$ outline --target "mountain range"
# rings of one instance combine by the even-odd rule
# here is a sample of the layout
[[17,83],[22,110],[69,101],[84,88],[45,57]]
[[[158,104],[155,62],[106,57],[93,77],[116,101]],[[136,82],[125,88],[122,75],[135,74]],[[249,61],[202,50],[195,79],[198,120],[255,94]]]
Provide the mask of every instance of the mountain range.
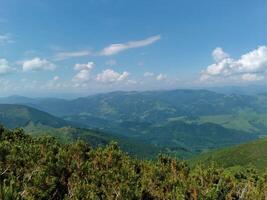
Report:
[[[36,110],[40,111],[40,115],[44,113],[50,116],[53,123],[58,123],[59,127],[52,124],[53,128],[59,129],[63,127],[69,126],[76,129],[93,130],[110,135],[117,140],[124,137],[128,141],[133,141],[153,147],[160,152],[163,148],[165,153],[187,157],[214,149],[230,146],[250,141],[265,136],[267,128],[267,95],[264,93],[251,95],[218,93],[206,90],[169,90],[171,91],[121,92],[115,92],[88,96],[70,100],[53,98],[30,98],[19,96],[13,96],[0,98],[0,104],[13,104],[14,106],[23,105],[33,112]],[[20,121],[20,119],[12,116],[15,112],[12,109],[2,116],[1,121],[11,127],[8,123],[13,123],[13,121]],[[34,132],[29,122],[26,126],[25,125],[30,120],[26,118],[16,125],[27,127],[28,131]],[[33,115],[32,117],[34,124],[41,120]],[[47,124],[42,121],[39,125],[51,127],[51,124]],[[38,129],[34,128],[36,133]],[[81,133],[79,137],[85,134]]]

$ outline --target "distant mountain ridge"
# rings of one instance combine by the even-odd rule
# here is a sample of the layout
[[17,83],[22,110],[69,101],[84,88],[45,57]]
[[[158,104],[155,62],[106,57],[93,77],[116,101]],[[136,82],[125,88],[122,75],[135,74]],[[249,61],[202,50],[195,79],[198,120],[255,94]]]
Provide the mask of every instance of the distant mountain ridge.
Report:
[[[9,97],[0,99],[0,103],[12,102],[18,104],[22,104],[29,105],[58,116],[61,116],[78,114],[82,112],[90,112],[94,114],[109,114],[115,116],[115,114],[120,115],[120,117],[131,114],[138,114],[142,117],[146,113],[152,109],[160,111],[166,111],[171,116],[175,114],[175,116],[194,115],[223,114],[232,112],[236,109],[251,106],[251,103],[256,99],[252,96],[231,94],[231,95],[222,94],[206,90],[172,90],[170,91],[158,91],[136,92],[115,92],[93,95],[87,97],[83,97],[72,100],[68,100],[52,98],[37,98]],[[116,108],[116,112],[113,112],[107,109],[112,107]],[[126,106],[128,110],[124,110]]]
[[[250,95],[228,94],[222,94],[205,90],[173,90],[169,91],[128,92],[114,92],[83,97],[71,100],[58,99],[54,98],[36,98],[14,97],[0,98],[0,103],[13,103],[26,105],[65,119],[72,121],[82,121],[85,127],[95,126],[98,122],[116,122],[129,121],[149,123],[160,123],[172,120],[182,120],[188,122],[204,123],[209,122],[218,124],[225,127],[250,132],[257,132],[262,135],[267,129],[267,96],[264,94]],[[243,129],[235,125],[238,123],[240,118],[247,126],[252,128]],[[227,121],[230,117],[232,120],[235,115],[234,121]],[[266,124],[260,120],[266,118]],[[251,113],[254,113],[255,118],[251,118]],[[213,117],[217,120],[210,119]]]
[[[120,137],[128,137],[158,147],[168,148],[171,153],[175,153],[176,149],[183,148],[189,150],[193,154],[225,146],[237,144],[255,139],[267,133],[267,104],[267,96],[262,94],[256,95],[223,94],[206,90],[168,90],[170,91],[123,92],[119,91],[115,92],[93,95],[70,100],[51,98],[42,98],[30,99],[19,97],[11,97],[12,102],[24,104],[46,112],[56,116],[69,122],[78,124],[83,128],[97,129],[106,132],[111,133]],[[8,98],[4,99],[0,99],[0,102],[8,101]]]

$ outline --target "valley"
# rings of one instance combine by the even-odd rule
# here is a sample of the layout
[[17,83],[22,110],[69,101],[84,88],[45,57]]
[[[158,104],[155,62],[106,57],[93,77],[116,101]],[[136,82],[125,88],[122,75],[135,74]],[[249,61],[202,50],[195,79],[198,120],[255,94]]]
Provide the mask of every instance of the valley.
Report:
[[[186,159],[204,152],[208,152],[220,148],[248,142],[260,138],[265,137],[267,128],[267,96],[264,94],[246,95],[238,94],[226,94],[214,92],[206,90],[171,90],[169,91],[126,92],[116,92],[100,94],[70,100],[51,98],[31,98],[15,96],[0,98],[0,110],[1,122],[9,128],[22,127],[26,133],[33,135],[43,134],[45,132],[50,135],[55,136],[66,142],[81,139],[91,142],[95,146],[99,144],[106,144],[113,140],[124,146],[124,150],[128,151],[131,155],[143,156],[151,158],[155,157],[159,153],[163,153],[180,158]],[[17,104],[24,105],[20,108]]]

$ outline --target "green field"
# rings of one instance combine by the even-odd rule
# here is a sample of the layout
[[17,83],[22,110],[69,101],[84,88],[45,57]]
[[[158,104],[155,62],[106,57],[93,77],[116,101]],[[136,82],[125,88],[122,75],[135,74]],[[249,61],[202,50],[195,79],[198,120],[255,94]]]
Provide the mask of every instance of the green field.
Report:
[[234,168],[238,167],[245,168],[253,167],[263,173],[263,172],[267,172],[267,139],[261,139],[252,142],[222,149],[206,153],[200,155],[191,160],[191,163],[194,164],[199,163],[203,163],[207,165],[213,162],[217,163],[220,166],[224,168]]

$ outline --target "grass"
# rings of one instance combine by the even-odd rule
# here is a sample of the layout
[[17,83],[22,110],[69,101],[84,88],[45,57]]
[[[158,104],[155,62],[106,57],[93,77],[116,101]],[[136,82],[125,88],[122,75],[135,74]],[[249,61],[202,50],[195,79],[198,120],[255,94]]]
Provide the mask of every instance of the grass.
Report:
[[247,110],[243,111],[241,111],[231,115],[221,115],[207,116],[203,116],[199,117],[198,122],[201,123],[205,123],[209,122],[221,125],[227,128],[244,131],[247,132],[256,132],[265,135],[267,132],[267,114],[262,114]]
[[198,163],[202,163],[209,164],[213,162],[217,163],[220,166],[226,168],[230,168],[239,166],[242,167],[254,167],[261,172],[265,172],[267,169],[267,140],[265,137],[264,139],[260,139],[255,141],[244,144],[222,149],[207,153],[202,154],[190,160],[191,164],[194,165]]

